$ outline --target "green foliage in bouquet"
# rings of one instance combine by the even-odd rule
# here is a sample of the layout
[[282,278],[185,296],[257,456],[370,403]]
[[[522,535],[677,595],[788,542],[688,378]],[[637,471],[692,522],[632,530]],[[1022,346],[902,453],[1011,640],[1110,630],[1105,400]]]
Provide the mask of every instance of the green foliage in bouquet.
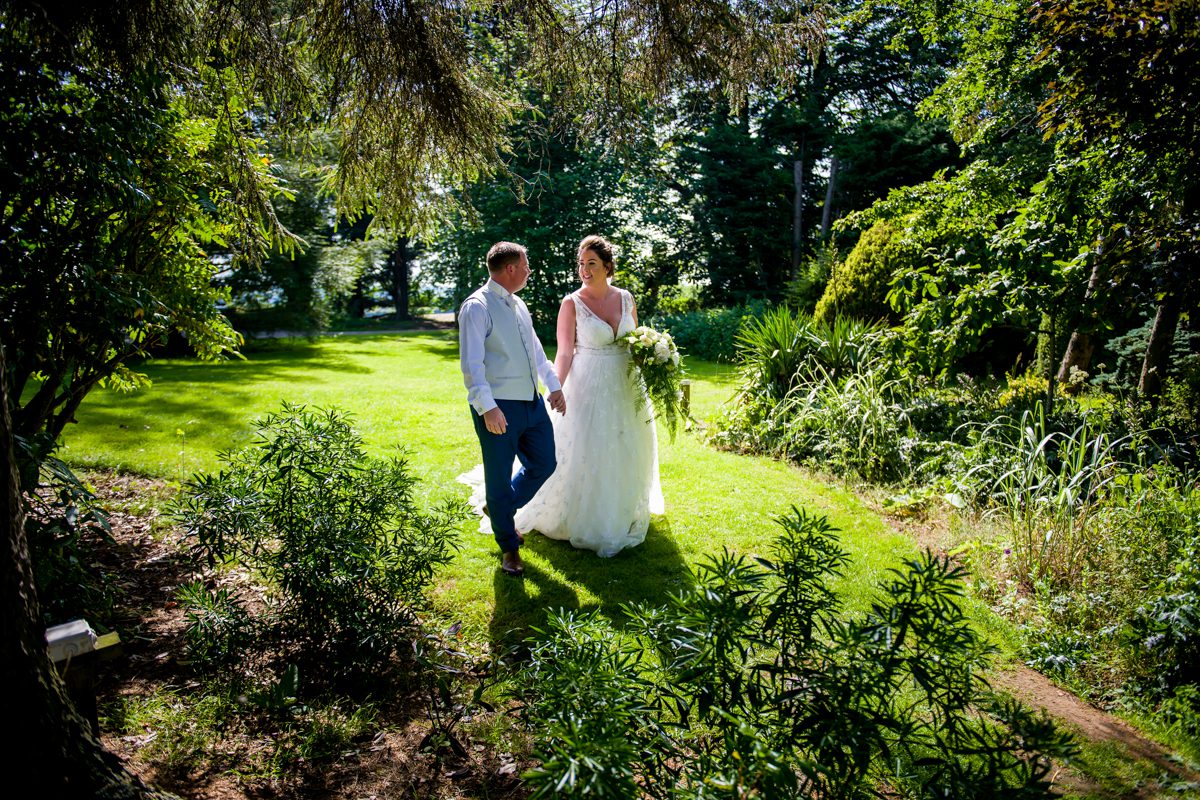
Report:
[[620,339],[628,348],[631,355],[631,376],[643,386],[653,406],[656,416],[664,422],[673,442],[680,420],[684,415],[682,404],[681,378],[683,374],[680,354],[670,334],[645,326],[640,326]]

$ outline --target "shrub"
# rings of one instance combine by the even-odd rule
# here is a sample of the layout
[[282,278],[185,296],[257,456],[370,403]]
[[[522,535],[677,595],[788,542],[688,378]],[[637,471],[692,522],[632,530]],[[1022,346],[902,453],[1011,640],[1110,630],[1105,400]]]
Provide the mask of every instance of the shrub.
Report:
[[[1144,320],[1142,325],[1110,340],[1105,344],[1103,361],[1097,365],[1097,372],[1090,381],[1099,386],[1111,388],[1123,393],[1132,394],[1136,392],[1140,381],[1140,375],[1154,319],[1152,314]],[[1189,364],[1194,342],[1200,335],[1187,329],[1182,323],[1177,329],[1172,344],[1168,378],[1180,375],[1180,368]]]
[[267,622],[271,638],[311,664],[310,673],[326,670],[341,675],[379,671],[412,637],[426,590],[438,566],[449,562],[458,525],[466,514],[460,501],[447,501],[427,511],[417,507],[413,481],[403,458],[369,459],[347,416],[338,410],[309,409],[285,403],[282,410],[256,422],[257,439],[249,448],[220,456],[226,467],[215,475],[197,475],[188,483],[175,511],[198,550],[214,563],[236,558],[276,589]]
[[1172,573],[1153,592],[1150,598],[1138,608],[1130,622],[1126,634],[1134,648],[1147,660],[1142,663],[1149,675],[1155,676],[1163,691],[1187,684],[1200,685],[1200,535],[1187,546],[1174,565]]
[[1176,374],[1168,378],[1165,384],[1159,407],[1159,416],[1164,425],[1181,433],[1193,437],[1200,433],[1200,355],[1192,355],[1176,363]]
[[722,554],[700,565],[695,584],[665,606],[629,609],[626,630],[620,636],[595,614],[559,613],[534,640],[526,674],[520,677],[527,721],[537,732],[539,766],[527,776],[538,797],[861,797],[884,788],[897,795],[952,797],[1050,797],[1051,758],[1070,760],[1077,751],[1069,736],[1016,702],[990,693],[980,675],[992,650],[968,623],[961,606],[963,572],[946,560],[926,554],[890,572],[868,613],[848,615],[829,586],[849,561],[827,520],[798,511],[778,521],[783,529],[770,559]]
[[848,316],[864,319],[897,321],[886,300],[891,279],[896,270],[908,264],[912,259],[901,243],[898,230],[889,220],[879,220],[863,233],[843,263],[835,264],[827,286],[813,312],[814,319],[819,322],[830,322],[837,317]]
[[94,625],[111,624],[118,590],[101,565],[101,550],[115,545],[106,514],[98,505],[93,493],[66,464],[52,455],[53,445],[41,448],[18,437],[15,442],[23,483],[31,489],[24,496],[26,515],[24,528],[27,539],[42,619],[48,626],[85,617]]
[[1030,587],[1047,580],[1055,589],[1075,585],[1093,552],[1097,515],[1103,512],[1109,499],[1125,485],[1118,479],[1134,465],[1125,460],[1129,437],[1113,437],[1087,417],[1073,430],[1066,432],[1053,429],[1038,403],[1034,411],[1026,411],[1018,421],[1005,416],[983,427],[976,448],[981,455],[970,471],[959,479],[961,494],[967,497],[987,496],[997,513],[1004,517],[1010,531],[1017,578]]
[[[735,359],[737,335],[747,321],[763,316],[767,307],[760,303],[751,303],[738,307],[687,311],[672,313],[659,313],[646,323],[652,327],[670,332],[681,352],[687,355],[710,361],[731,362]],[[665,303],[660,302],[661,310]]]
[[213,668],[233,664],[239,661],[255,635],[255,621],[246,608],[226,587],[209,592],[200,582],[193,582],[180,587],[176,595],[186,614],[185,640],[189,658],[192,663],[203,668]]
[[894,481],[917,467],[905,456],[904,443],[912,434],[904,409],[896,400],[898,381],[885,378],[881,369],[851,374],[841,385],[831,381],[816,383],[808,394],[797,393],[783,403],[784,413],[789,422],[786,437],[787,447],[792,455],[839,474],[855,474],[869,481]]
[[825,292],[827,286],[839,262],[839,253],[835,244],[821,246],[812,258],[802,266],[797,276],[788,282],[785,288],[785,297],[788,305],[802,312],[811,314]]
[[781,307],[746,325],[739,337],[739,387],[733,406],[720,421],[712,437],[717,444],[737,449],[775,454],[817,463],[837,473],[856,473],[874,480],[892,480],[907,470],[901,441],[912,433],[899,401],[904,385],[885,356],[889,342],[880,327],[841,317],[830,325],[817,325],[806,315]]

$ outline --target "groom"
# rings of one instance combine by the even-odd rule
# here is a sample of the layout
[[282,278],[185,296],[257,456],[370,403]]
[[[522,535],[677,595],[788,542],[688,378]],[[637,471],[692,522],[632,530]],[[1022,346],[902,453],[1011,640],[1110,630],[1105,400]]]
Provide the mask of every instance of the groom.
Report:
[[[519,551],[522,540],[514,525],[514,513],[531,499],[556,467],[553,428],[538,389],[538,377],[548,390],[547,402],[560,414],[566,414],[566,405],[558,379],[534,331],[527,307],[516,295],[526,284],[531,271],[524,246],[509,242],[498,242],[487,253],[489,281],[464,301],[459,312],[460,363],[482,452],[487,510],[497,543],[503,554],[502,569],[511,576],[524,573]],[[515,456],[523,465],[515,476],[511,473]]]

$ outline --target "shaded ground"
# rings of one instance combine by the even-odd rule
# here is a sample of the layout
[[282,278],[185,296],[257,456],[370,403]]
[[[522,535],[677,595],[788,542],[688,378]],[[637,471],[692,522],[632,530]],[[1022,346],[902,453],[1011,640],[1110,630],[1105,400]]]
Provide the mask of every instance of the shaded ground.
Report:
[[[147,756],[158,731],[112,730],[113,719],[102,733],[104,744],[147,780],[184,797],[217,800],[270,797],[285,800],[304,798],[521,798],[528,795],[517,776],[532,764],[490,744],[466,740],[466,755],[429,753],[421,748],[430,726],[420,695],[399,696],[383,707],[369,735],[332,760],[314,764],[299,764],[283,778],[256,775],[246,767],[266,760],[275,743],[260,730],[231,725],[191,764],[172,766]],[[211,580],[187,556],[180,532],[159,516],[158,502],[174,490],[162,482],[128,476],[92,475],[90,479],[110,514],[116,548],[99,548],[100,568],[118,578],[120,612],[115,625],[121,633],[124,656],[108,667],[98,692],[101,708],[112,708],[120,698],[145,697],[164,690],[186,695],[202,687],[182,660],[184,615],[174,597],[179,586],[193,579]],[[992,685],[1047,713],[1091,742],[1112,744],[1119,759],[1137,759],[1152,765],[1155,776],[1137,789],[1116,793],[1074,769],[1064,769],[1057,779],[1065,791],[1086,796],[1151,798],[1164,795],[1172,781],[1196,783],[1200,776],[1179,763],[1171,753],[1122,720],[1091,705],[1024,666],[1014,666],[991,675]],[[891,525],[937,552],[945,552],[948,532],[944,520],[932,514],[884,514]]]
[[252,798],[520,798],[528,794],[516,776],[530,764],[520,763],[514,755],[483,744],[468,742],[465,755],[424,753],[422,743],[430,729],[422,697],[416,693],[396,697],[383,704],[369,735],[330,761],[314,764],[298,763],[282,777],[254,774],[275,749],[271,734],[234,721],[203,746],[205,751],[179,764],[152,752],[160,730],[116,730],[113,711],[126,699],[169,693],[184,697],[201,691],[201,683],[184,662],[184,613],[174,598],[178,587],[194,579],[212,579],[194,569],[179,532],[161,518],[150,498],[165,498],[173,491],[161,482],[128,476],[90,475],[90,481],[110,515],[116,547],[97,548],[98,568],[117,576],[121,598],[115,626],[121,635],[123,655],[105,667],[98,690],[103,743],[147,781],[187,798],[222,800]]

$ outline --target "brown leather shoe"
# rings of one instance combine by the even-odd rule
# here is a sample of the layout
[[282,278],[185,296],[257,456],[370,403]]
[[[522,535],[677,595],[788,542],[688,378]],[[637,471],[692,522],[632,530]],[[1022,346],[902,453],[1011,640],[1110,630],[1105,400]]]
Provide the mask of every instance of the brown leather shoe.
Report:
[[522,576],[525,569],[518,550],[503,552],[502,561],[502,570],[506,573],[513,576]]

